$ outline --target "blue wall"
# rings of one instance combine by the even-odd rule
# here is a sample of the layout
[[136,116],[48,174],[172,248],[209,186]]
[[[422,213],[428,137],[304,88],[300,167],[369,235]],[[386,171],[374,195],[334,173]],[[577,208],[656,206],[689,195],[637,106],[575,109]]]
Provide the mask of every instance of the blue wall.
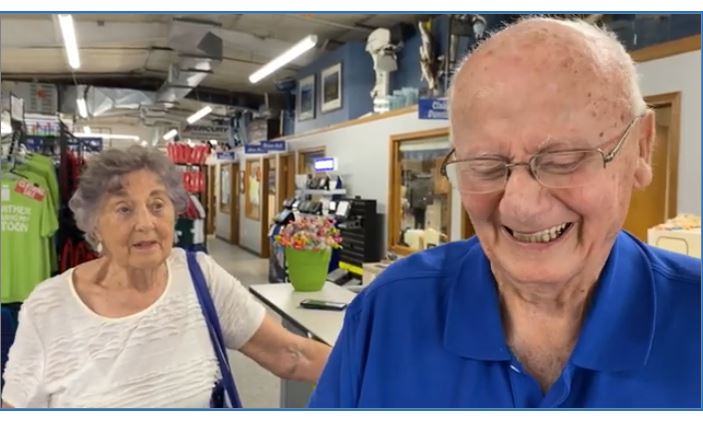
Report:
[[[365,51],[365,42],[351,42],[324,56],[303,69],[295,78],[299,79],[315,73],[316,81],[315,118],[301,122],[289,114],[284,119],[285,135],[295,134],[321,128],[356,118],[372,111],[373,104],[369,93],[375,82],[372,57]],[[680,14],[659,15],[643,14],[614,15],[608,24],[630,51],[663,42],[701,33],[701,14]],[[419,59],[419,50],[421,42],[419,31],[416,26],[407,32],[403,47],[398,56],[398,70],[391,74],[390,81],[391,91],[405,87],[419,87],[422,96],[427,83],[422,81]],[[339,62],[342,62],[342,108],[323,114],[320,110],[320,71]],[[433,20],[432,31],[434,39],[435,55],[439,56],[446,51],[448,27],[447,15],[437,15]],[[515,19],[518,15],[496,14],[484,14],[487,24],[487,31],[494,31],[502,27],[505,23]],[[467,44],[473,44],[474,40],[468,40]]]
[[390,78],[391,88],[391,92],[396,89],[401,89],[404,87],[420,87],[421,79],[420,56],[419,52],[421,41],[419,31],[416,26],[411,35],[404,41],[404,45],[397,56],[398,70],[392,73]]
[[[351,42],[322,57],[300,71],[296,78],[300,79],[315,73],[315,118],[303,121],[295,120],[295,134],[321,128],[358,117],[371,111],[373,106],[370,94],[375,79],[372,58],[365,50],[365,43],[359,42]],[[339,62],[342,64],[342,108],[326,113],[320,111],[321,105],[320,101],[321,87],[320,74],[322,70]]]

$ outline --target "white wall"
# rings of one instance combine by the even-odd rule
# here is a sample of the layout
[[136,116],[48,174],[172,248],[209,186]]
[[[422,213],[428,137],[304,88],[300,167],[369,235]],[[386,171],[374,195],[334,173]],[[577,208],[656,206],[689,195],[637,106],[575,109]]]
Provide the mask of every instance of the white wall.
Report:
[[666,58],[649,61],[637,64],[637,70],[640,75],[642,91],[644,96],[656,95],[673,92],[681,92],[681,110],[678,187],[677,204],[679,213],[690,213],[701,214],[701,51],[699,50]]
[[[406,114],[300,137],[287,139],[290,149],[294,151],[311,147],[326,146],[326,156],[336,157],[338,161],[338,172],[345,180],[345,187],[349,191],[347,196],[352,197],[357,195],[365,199],[376,199],[378,211],[383,214],[382,226],[384,231],[383,236],[384,249],[387,243],[387,224],[389,176],[390,142],[390,135],[447,127],[449,121],[439,120],[418,120],[416,110]],[[460,228],[461,210],[458,196],[454,194],[452,211],[451,240],[460,239]]]

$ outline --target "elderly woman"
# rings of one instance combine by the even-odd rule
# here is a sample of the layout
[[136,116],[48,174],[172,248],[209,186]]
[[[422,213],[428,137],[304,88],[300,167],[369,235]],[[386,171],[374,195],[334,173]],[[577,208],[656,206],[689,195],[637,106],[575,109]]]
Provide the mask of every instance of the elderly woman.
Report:
[[531,17],[497,33],[473,52],[455,77],[450,100],[452,151],[443,168],[460,196],[478,237],[445,245],[411,256],[391,266],[348,307],[344,326],[310,403],[318,407],[685,407],[701,407],[701,261],[650,247],[622,231],[632,192],[648,185],[652,176],[650,164],[654,134],[654,113],[645,108],[631,58],[613,36],[585,23]]
[[[2,398],[4,407],[209,407],[214,384],[222,377],[189,271],[185,251],[172,247],[176,215],[185,209],[188,197],[183,188],[179,172],[165,156],[156,150],[133,146],[126,150],[110,149],[94,157],[81,177],[80,186],[70,203],[78,225],[100,254],[98,259],[82,264],[37,286],[22,308],[16,339],[10,352]],[[240,351],[277,376],[312,382],[316,382],[330,351],[325,345],[290,333],[270,318],[261,304],[254,300],[245,288],[210,257],[201,253],[197,257],[218,314],[226,347]]]

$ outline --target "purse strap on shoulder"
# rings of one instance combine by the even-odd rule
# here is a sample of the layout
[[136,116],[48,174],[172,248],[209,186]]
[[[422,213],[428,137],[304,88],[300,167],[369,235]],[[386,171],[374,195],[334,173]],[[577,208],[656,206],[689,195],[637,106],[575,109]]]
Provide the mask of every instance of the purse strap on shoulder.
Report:
[[188,265],[190,273],[201,308],[206,322],[213,347],[222,374],[225,391],[232,407],[239,408],[242,406],[232,374],[228,359],[221,328],[215,307],[200,265],[197,260],[195,253],[189,251],[187,254]]

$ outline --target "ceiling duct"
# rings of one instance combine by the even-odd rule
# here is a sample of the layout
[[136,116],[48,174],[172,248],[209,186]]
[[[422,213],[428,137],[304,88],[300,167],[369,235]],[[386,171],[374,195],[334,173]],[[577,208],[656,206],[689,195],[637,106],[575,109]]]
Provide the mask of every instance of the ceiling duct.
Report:
[[223,58],[223,46],[222,39],[214,33],[219,30],[221,24],[215,22],[178,18],[174,18],[170,28],[168,40],[168,47],[174,50],[177,54],[177,59],[169,66],[168,77],[156,94],[156,103],[168,102],[172,103],[183,98],[203,81],[208,75],[213,73],[215,67],[221,63]]
[[76,102],[78,98],[85,98],[87,109],[89,116],[96,117],[103,117],[117,114],[121,114],[126,110],[136,110],[140,108],[153,105],[155,98],[155,92],[151,92],[131,89],[111,88],[81,85],[75,86],[62,86],[60,95],[61,102],[60,111],[64,113],[73,114],[78,114],[77,109]]
[[[118,89],[90,86],[85,94],[89,114],[94,117],[104,116],[108,113],[118,110],[136,110],[144,106],[154,105],[155,94],[139,90],[125,89]],[[79,84],[78,89],[80,95],[83,87]]]

